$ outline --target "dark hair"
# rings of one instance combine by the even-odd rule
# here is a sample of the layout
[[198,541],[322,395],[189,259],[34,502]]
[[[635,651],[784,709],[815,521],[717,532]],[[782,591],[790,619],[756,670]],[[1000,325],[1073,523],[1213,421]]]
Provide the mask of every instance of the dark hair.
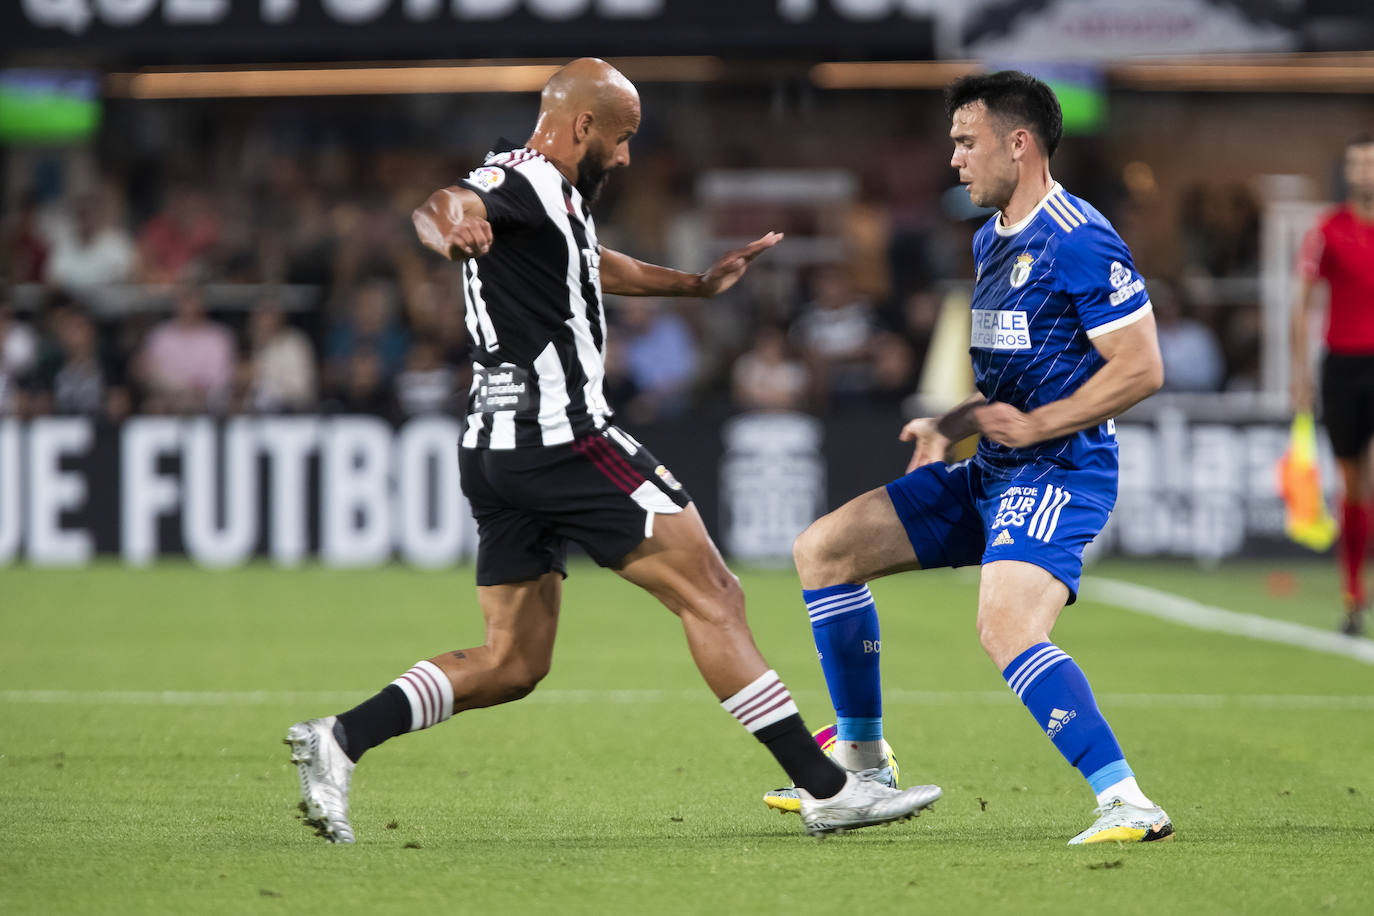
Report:
[[1374,134],[1366,132],[1362,132],[1350,138],[1345,145],[1345,150],[1347,151],[1355,147],[1374,145]]
[[1062,112],[1056,96],[1047,84],[1023,72],[1004,69],[995,73],[969,75],[956,80],[945,89],[946,116],[952,117],[955,111],[969,104],[982,101],[991,115],[1009,124],[1013,129],[1023,127],[1030,130],[1048,158],[1053,155],[1062,136]]

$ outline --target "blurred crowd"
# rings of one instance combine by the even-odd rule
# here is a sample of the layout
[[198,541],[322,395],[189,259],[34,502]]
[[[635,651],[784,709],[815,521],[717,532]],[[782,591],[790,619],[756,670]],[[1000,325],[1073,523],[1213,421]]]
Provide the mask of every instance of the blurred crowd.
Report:
[[[207,162],[208,177],[181,173],[166,160],[119,160],[82,180],[39,177],[8,206],[0,233],[0,415],[82,414],[115,421],[131,413],[345,412],[374,414],[396,423],[422,412],[461,413],[470,377],[459,270],[418,245],[408,218],[411,209],[481,160],[480,152],[448,157],[416,149],[354,150],[339,142],[304,151],[272,151],[257,126],[243,130],[222,162]],[[603,243],[642,258],[689,269],[703,269],[728,241],[782,228],[803,256],[769,252],[737,288],[717,301],[608,299],[608,386],[613,404],[635,423],[669,418],[703,407],[837,411],[868,403],[895,406],[916,391],[944,301],[972,276],[968,244],[980,220],[943,167],[944,147],[932,144],[914,168],[911,139],[876,146],[869,160],[851,164],[857,191],[841,205],[812,212],[803,206],[712,207],[693,196],[696,166],[662,136],[648,139],[629,172],[616,177],[596,210]],[[1258,371],[1258,309],[1199,308],[1189,297],[1193,284],[1151,280],[1169,388],[1210,392],[1253,385]],[[1187,192],[1180,213],[1185,273],[1193,277],[1253,276],[1258,270],[1258,208],[1240,186]],[[1129,230],[1128,195],[1108,179],[1059,176]],[[724,167],[768,167],[742,154]],[[696,252],[697,263],[681,263],[682,251]]]

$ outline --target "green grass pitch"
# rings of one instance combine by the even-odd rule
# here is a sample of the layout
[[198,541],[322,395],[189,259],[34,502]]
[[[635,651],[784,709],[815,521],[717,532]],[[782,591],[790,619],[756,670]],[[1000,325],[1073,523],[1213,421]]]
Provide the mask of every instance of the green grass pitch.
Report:
[[[380,688],[417,659],[481,641],[471,571],[282,572],[260,566],[222,574],[171,564],[144,571],[102,565],[85,571],[0,570],[0,914],[245,913],[718,913],[1365,913],[1374,911],[1374,671],[1364,663],[1285,646],[1190,629],[1085,600],[1065,612],[1055,638],[1082,663],[1146,790],[1174,816],[1177,839],[1149,846],[1065,848],[1065,840],[1089,823],[1093,799],[982,656],[973,631],[974,575],[938,572],[900,576],[874,585],[883,621],[888,731],[908,780],[943,784],[946,798],[918,820],[822,840],[802,836],[798,819],[766,811],[760,795],[784,780],[770,757],[719,708],[693,669],[676,621],[645,595],[597,568],[579,564],[568,581],[554,672],[527,701],[469,714],[371,751],[356,772],[352,800],[357,846],[328,847],[295,820],[296,778],[280,740],[292,720],[339,711]],[[1326,561],[1276,576],[1273,566],[1226,566],[1211,574],[1175,565],[1111,563],[1095,570],[1239,610],[1330,627],[1337,607],[1333,568]],[[758,643],[791,687],[813,729],[832,719],[793,572],[748,570],[742,575]]]

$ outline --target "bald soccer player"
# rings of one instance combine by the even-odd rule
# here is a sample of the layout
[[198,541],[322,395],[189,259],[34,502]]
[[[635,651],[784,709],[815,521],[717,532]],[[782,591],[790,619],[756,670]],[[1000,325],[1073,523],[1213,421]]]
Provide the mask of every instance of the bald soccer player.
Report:
[[774,232],[726,255],[699,275],[647,264],[599,245],[590,207],[611,171],[630,164],[629,143],[640,123],[639,93],[623,75],[602,60],[579,59],[558,70],[545,86],[535,131],[523,148],[504,143],[458,185],[436,191],[412,216],[423,245],[463,265],[467,326],[475,354],[474,377],[460,455],[461,481],[478,526],[477,595],[486,625],[485,644],[421,660],[376,695],[346,713],[297,723],[287,734],[298,767],[306,822],[333,843],[354,842],[347,800],[354,765],[365,751],[397,735],[437,725],[459,712],[525,698],[550,669],[569,540],[581,545],[592,558],[653,595],[680,618],[693,659],[722,706],[767,747],[797,785],[805,831],[821,834],[907,818],[940,797],[935,785],[895,790],[868,773],[848,773],[831,762],[812,739],[787,689],[756,648],[746,621],[744,595],[712,542],[690,497],[668,469],[632,436],[615,426],[603,392],[606,325],[601,295],[713,297],[735,285],[752,260],[783,238]]

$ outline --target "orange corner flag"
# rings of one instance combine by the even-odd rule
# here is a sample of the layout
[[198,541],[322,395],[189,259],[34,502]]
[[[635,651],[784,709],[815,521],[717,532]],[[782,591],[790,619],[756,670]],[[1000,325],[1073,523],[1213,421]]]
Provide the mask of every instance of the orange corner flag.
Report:
[[1292,424],[1289,447],[1278,463],[1279,491],[1285,505],[1285,531],[1290,539],[1315,551],[1326,551],[1336,539],[1337,525],[1328,510],[1323,496],[1317,460],[1317,444],[1314,420],[1311,411],[1297,413]]

